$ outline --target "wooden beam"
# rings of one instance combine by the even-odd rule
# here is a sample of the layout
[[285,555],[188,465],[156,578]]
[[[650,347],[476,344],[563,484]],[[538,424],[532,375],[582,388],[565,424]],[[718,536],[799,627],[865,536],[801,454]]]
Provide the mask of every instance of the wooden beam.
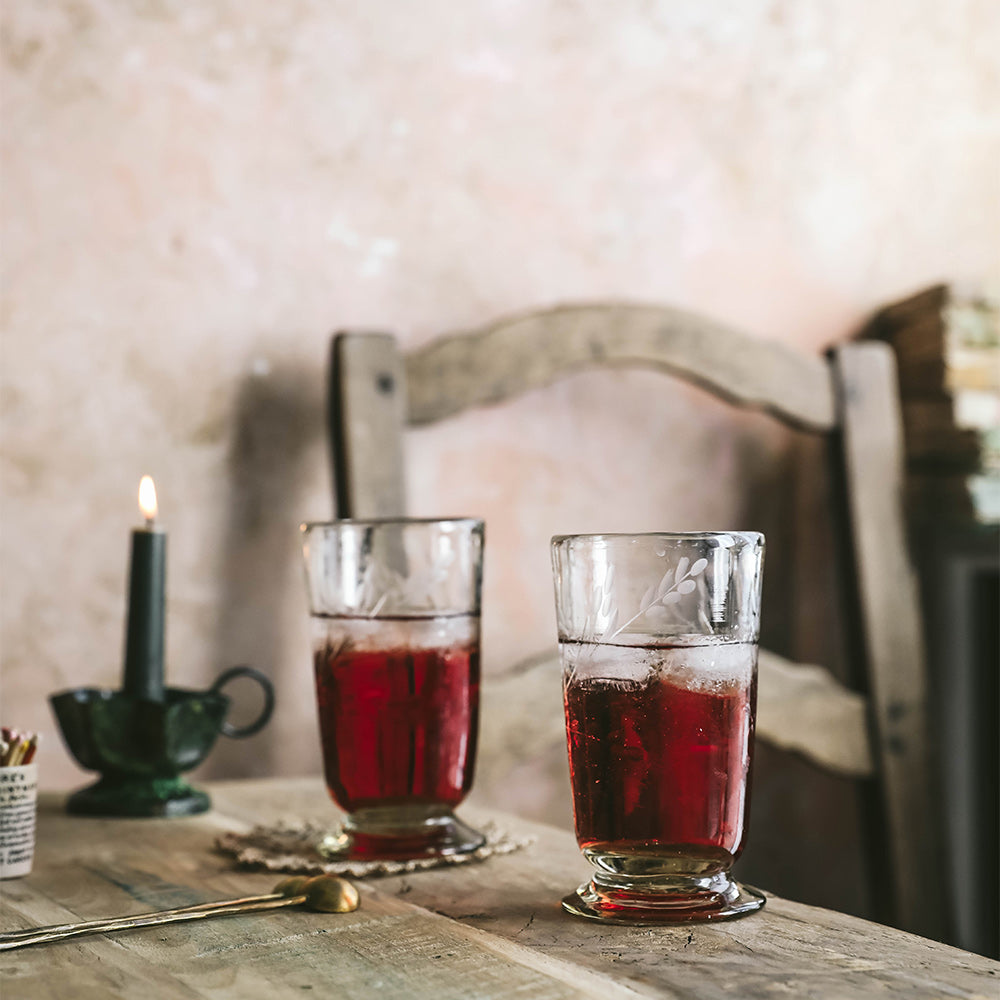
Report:
[[477,329],[440,338],[406,357],[409,398],[408,420],[412,424],[427,424],[474,406],[495,403],[545,385],[562,376],[597,364],[653,368],[686,377],[716,395],[742,406],[766,410],[792,426],[816,430],[831,430],[835,421],[835,403],[828,365],[821,358],[799,354],[779,344],[739,333],[712,321],[672,308],[599,303],[567,305],[500,320]]
[[877,723],[874,751],[884,789],[885,818],[894,864],[891,874],[897,920],[902,928],[937,938],[944,930],[940,845],[933,788],[936,776],[931,766],[927,712],[926,663],[915,571],[909,555],[902,502],[903,478],[903,436],[893,352],[886,343],[866,342],[843,345],[832,352],[839,387],[847,497],[858,576],[858,586],[872,707]]
[[867,701],[864,696],[845,687],[826,668],[789,661],[763,648],[759,654],[757,736],[777,748],[793,752],[832,772],[850,777],[871,777],[875,771],[869,731]]
[[[873,776],[874,768],[865,696],[844,687],[826,668],[793,662],[761,648],[759,655],[758,695],[756,737],[780,749],[790,751],[831,772],[853,778]],[[509,768],[511,759],[541,758],[555,744],[565,744],[562,714],[553,713],[550,695],[562,672],[557,650],[539,653],[483,680],[487,701],[502,708],[495,718],[484,719],[483,733],[495,744],[503,743],[505,762]]]
[[406,388],[403,363],[395,338],[389,334],[341,332],[334,337],[331,347],[329,398],[329,431],[337,514],[341,518],[399,517],[406,512],[403,443],[404,416],[406,409]]

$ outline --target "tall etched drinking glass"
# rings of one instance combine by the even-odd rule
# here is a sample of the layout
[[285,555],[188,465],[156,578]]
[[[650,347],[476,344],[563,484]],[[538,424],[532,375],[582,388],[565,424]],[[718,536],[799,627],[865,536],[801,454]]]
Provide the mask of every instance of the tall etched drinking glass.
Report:
[[569,757],[578,843],[596,870],[591,880],[562,901],[565,909],[574,914],[616,923],[654,923],[728,918],[761,908],[764,896],[733,881],[729,872],[745,843],[754,729],[763,535],[740,532],[562,535],[551,542]]
[[471,788],[478,731],[480,662],[479,655],[483,522],[471,519],[403,520],[346,521],[302,525],[303,547],[313,629],[314,668],[325,775],[330,796],[348,814],[341,829],[324,840],[320,850],[330,858],[410,858],[463,853],[481,846],[485,838],[456,818],[453,811]]

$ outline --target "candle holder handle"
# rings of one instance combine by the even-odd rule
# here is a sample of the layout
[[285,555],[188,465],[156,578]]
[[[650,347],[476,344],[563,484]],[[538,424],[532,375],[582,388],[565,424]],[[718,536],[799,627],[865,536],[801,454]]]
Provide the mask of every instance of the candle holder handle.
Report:
[[215,694],[221,694],[221,689],[227,684],[239,677],[245,677],[257,683],[263,692],[264,703],[260,712],[255,720],[245,726],[235,726],[224,720],[220,727],[221,734],[231,738],[246,738],[260,731],[270,719],[275,705],[275,695],[272,683],[263,673],[249,666],[241,665],[227,669],[221,673],[209,690]]

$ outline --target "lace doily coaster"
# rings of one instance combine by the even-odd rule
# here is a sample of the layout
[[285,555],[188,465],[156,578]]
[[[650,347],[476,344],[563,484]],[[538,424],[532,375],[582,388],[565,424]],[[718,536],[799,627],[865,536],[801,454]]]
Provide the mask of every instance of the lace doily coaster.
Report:
[[247,833],[227,832],[216,839],[216,846],[218,850],[235,858],[241,866],[295,874],[329,874],[350,876],[356,878],[395,875],[439,867],[481,862],[492,856],[512,853],[533,843],[535,838],[514,835],[489,822],[480,828],[487,840],[482,847],[466,854],[398,861],[385,860],[373,861],[331,861],[321,856],[316,846],[329,832],[328,828],[308,823],[294,825],[256,826]]

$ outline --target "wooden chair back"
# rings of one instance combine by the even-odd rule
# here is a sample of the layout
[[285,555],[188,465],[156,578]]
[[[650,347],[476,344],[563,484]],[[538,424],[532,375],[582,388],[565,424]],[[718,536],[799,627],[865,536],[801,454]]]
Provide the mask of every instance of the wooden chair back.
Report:
[[469,408],[500,402],[591,366],[629,366],[653,369],[694,383],[736,406],[766,411],[782,424],[831,438],[849,524],[866,690],[848,690],[826,668],[795,664],[762,649],[760,658],[758,736],[834,772],[874,782],[880,804],[879,821],[884,830],[878,856],[891,902],[887,920],[902,928],[940,939],[945,929],[927,719],[925,657],[915,575],[908,549],[902,507],[903,443],[894,358],[888,345],[871,342],[843,344],[824,357],[807,356],[674,308],[581,303],[503,319],[477,330],[445,336],[405,355],[389,334],[344,332],[334,336],[330,369],[329,422],[338,517],[390,517],[405,514],[404,440],[406,427],[434,423]]

